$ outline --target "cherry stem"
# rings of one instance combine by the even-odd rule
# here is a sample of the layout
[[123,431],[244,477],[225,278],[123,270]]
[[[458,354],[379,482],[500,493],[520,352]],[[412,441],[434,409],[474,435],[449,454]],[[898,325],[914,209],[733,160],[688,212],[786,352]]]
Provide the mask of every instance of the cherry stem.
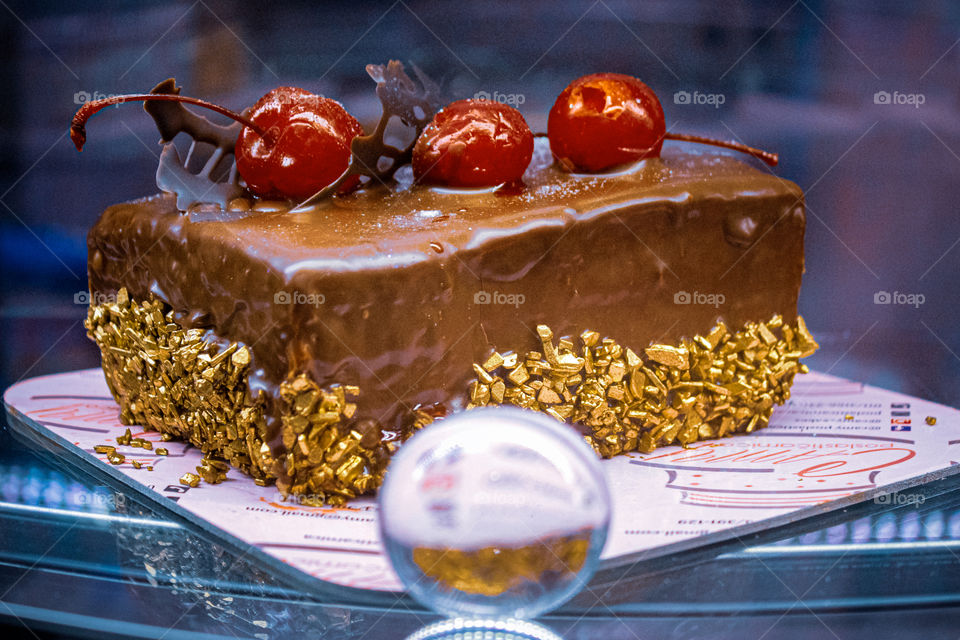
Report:
[[105,107],[128,102],[141,101],[163,101],[184,103],[207,108],[239,122],[259,135],[268,145],[272,145],[275,141],[273,136],[249,119],[226,108],[200,99],[174,94],[159,94],[132,94],[115,96],[88,102],[82,105],[73,118],[70,129],[70,136],[78,151],[81,151],[86,141],[86,134],[85,125],[88,119]]
[[777,154],[768,152],[735,142],[723,141],[694,135],[673,133],[667,132],[664,137],[665,139],[705,144],[735,150],[752,156],[764,162],[770,166],[777,166],[779,159]]

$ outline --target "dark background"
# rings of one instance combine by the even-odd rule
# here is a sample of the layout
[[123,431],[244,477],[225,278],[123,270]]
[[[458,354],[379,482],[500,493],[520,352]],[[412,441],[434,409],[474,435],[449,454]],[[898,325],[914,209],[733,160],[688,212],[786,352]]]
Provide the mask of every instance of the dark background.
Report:
[[[958,2],[734,0],[463,2],[249,2],[230,1],[60,3],[0,1],[0,389],[26,377],[99,365],[98,353],[81,326],[87,308],[74,297],[86,289],[85,233],[106,205],[154,192],[158,133],[137,105],[103,111],[90,125],[87,149],[78,155],[66,134],[80,97],[144,91],[173,75],[188,93],[240,110],[280,84],[297,85],[338,99],[367,125],[380,113],[364,64],[396,58],[417,64],[442,84],[445,100],[469,97],[480,91],[523,97],[519,107],[535,131],[545,131],[547,110],[566,83],[583,74],[608,70],[636,75],[658,91],[670,129],[743,141],[781,154],[777,174],[798,182],[808,197],[807,270],[799,307],[824,348],[810,360],[812,368],[960,406],[960,206],[960,6]],[[0,434],[0,496],[7,502],[74,508],[64,496],[86,490]],[[923,294],[923,305],[874,304],[876,293]],[[722,97],[722,106],[676,104],[677,91]],[[878,90],[924,104],[876,104]]]

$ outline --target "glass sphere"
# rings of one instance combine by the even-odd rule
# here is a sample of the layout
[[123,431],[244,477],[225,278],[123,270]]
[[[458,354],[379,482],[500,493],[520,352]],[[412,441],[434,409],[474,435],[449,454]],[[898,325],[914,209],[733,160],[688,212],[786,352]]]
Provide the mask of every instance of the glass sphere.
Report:
[[462,615],[531,618],[558,606],[582,589],[593,574],[606,537],[611,515],[611,500],[597,456],[571,427],[532,411],[499,407],[465,411],[426,427],[403,445],[392,460],[379,496],[381,537],[393,567],[411,595],[430,608],[449,615]]

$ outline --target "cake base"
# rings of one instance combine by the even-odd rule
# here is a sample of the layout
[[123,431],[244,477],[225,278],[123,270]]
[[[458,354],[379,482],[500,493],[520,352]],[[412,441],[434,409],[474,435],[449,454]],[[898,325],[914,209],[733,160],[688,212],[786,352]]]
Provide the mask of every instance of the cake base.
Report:
[[[342,384],[322,388],[303,373],[278,385],[268,406],[278,408],[282,434],[280,447],[271,448],[266,439],[267,390],[250,386],[251,354],[246,345],[224,342],[201,330],[182,328],[160,300],[133,301],[122,288],[114,302],[90,306],[86,327],[102,353],[104,372],[125,424],[138,425],[196,445],[212,463],[226,462],[264,484],[275,482],[285,495],[294,494],[301,504],[339,504],[380,486],[391,453],[412,433],[446,412],[444,408],[415,408],[400,432],[385,431],[374,421],[355,419],[363,390]],[[473,368],[479,378],[471,385],[469,407],[506,403],[540,411],[578,426],[599,455],[607,457],[634,450],[646,452],[670,444],[688,445],[700,439],[747,433],[766,425],[774,406],[787,400],[794,375],[807,369],[798,360],[818,348],[800,318],[795,329],[776,316],[767,323],[750,324],[732,335],[721,322],[705,335],[677,345],[655,344],[636,352],[588,330],[581,334],[582,349],[579,356],[568,338],[554,345],[552,332],[545,325],[538,328],[544,349],[521,356],[497,353]],[[216,475],[197,469],[204,478],[216,481]]]

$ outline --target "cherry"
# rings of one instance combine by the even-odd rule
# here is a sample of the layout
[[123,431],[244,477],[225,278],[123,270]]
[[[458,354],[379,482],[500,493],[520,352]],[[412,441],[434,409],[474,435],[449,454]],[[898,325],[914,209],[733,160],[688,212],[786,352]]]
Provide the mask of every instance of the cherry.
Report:
[[437,113],[418,139],[413,150],[412,164],[415,178],[419,182],[457,187],[487,187],[519,181],[530,162],[534,147],[533,135],[520,112],[510,106],[493,101],[468,99],[453,102]]
[[569,171],[597,172],[618,165],[660,155],[663,141],[669,139],[695,142],[728,148],[750,154],[773,166],[778,162],[777,156],[739,143],[719,141],[692,135],[667,133],[663,109],[654,91],[638,79],[629,75],[610,73],[598,73],[579,78],[566,87],[558,97],[549,114],[548,133],[551,150],[558,163]]
[[[300,199],[308,197],[337,179],[347,169],[351,156],[350,145],[353,138],[363,133],[361,125],[336,101],[292,87],[280,87],[264,95],[249,112],[249,117],[200,99],[172,94],[139,94],[115,96],[85,103],[74,116],[69,135],[79,151],[86,141],[85,122],[106,106],[135,101],[174,101],[208,108],[242,123],[244,127],[238,137],[235,152],[238,170],[251,192],[258,196]],[[346,191],[356,186],[359,176],[345,181],[339,191]]]
[[552,153],[561,165],[568,169],[595,172],[617,165],[649,157],[659,156],[665,132],[664,114],[656,94],[646,85],[634,77],[611,73],[600,73],[581,77],[573,82],[560,94],[550,112],[548,120],[548,135]]
[[[236,148],[237,169],[251,191],[261,197],[307,198],[336,180],[348,167],[351,157],[351,140],[363,132],[361,124],[336,101],[294,87],[279,87],[264,95],[247,113],[252,122],[275,137],[275,142],[267,141],[255,130],[246,127],[240,133]],[[360,176],[354,176],[339,187],[341,192],[348,191],[358,184]]]

